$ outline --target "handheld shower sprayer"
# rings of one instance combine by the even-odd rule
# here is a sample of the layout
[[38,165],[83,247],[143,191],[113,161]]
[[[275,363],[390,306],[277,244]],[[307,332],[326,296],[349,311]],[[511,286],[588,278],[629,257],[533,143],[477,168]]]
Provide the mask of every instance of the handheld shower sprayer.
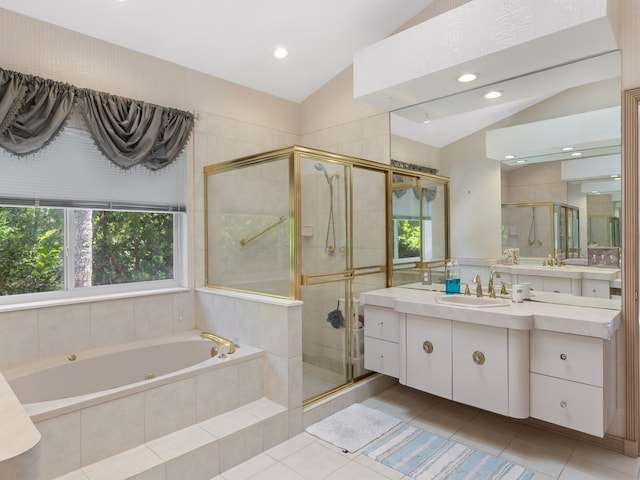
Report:
[[330,255],[335,254],[336,241],[336,237],[334,213],[334,196],[333,181],[334,177],[339,177],[338,172],[330,176],[322,163],[318,162],[313,165],[315,169],[323,172],[327,181],[329,187],[330,201],[329,215],[326,235],[325,244],[325,252]]
[[333,176],[330,177],[325,167],[325,166],[318,162],[314,164],[314,167],[315,169],[323,172],[329,185],[333,184],[332,183],[332,178]]

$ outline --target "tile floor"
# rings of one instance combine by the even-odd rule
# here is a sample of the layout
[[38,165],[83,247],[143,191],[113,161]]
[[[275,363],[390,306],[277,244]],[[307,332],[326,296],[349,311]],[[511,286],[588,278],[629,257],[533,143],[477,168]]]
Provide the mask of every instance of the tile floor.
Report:
[[333,372],[327,369],[305,362],[303,364],[303,400],[311,399],[324,393],[332,390],[346,383],[344,374]]
[[[454,404],[400,385],[396,385],[377,396],[367,399],[363,404],[380,410],[424,429],[528,467],[535,472],[533,480],[637,480],[639,476],[640,460],[521,424],[507,418],[458,404]],[[359,452],[344,454],[338,448],[306,433],[302,433],[211,480],[410,480],[406,476],[370,459]]]

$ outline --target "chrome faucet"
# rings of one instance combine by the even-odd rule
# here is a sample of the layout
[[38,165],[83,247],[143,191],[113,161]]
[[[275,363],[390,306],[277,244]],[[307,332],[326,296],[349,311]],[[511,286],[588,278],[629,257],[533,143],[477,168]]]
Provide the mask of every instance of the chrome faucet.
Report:
[[234,343],[220,336],[207,332],[203,332],[199,335],[203,338],[213,341],[217,345],[226,349],[226,354],[234,354],[236,347]]
[[482,289],[481,280],[478,274],[474,274],[472,281],[474,284],[475,282],[477,286],[476,289],[476,293],[477,297],[482,297],[483,295]]
[[492,298],[496,298],[496,296],[494,284],[494,277],[496,278],[500,278],[500,273],[496,271],[492,271],[490,272],[488,288],[489,297]]

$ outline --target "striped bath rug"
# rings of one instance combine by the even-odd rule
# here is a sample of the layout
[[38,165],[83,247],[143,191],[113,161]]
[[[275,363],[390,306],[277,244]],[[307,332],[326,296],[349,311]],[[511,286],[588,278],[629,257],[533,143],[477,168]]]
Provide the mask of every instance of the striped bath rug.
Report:
[[521,466],[430,433],[410,425],[404,424],[365,449],[364,454],[377,461],[417,480],[528,480],[532,478],[533,472]]

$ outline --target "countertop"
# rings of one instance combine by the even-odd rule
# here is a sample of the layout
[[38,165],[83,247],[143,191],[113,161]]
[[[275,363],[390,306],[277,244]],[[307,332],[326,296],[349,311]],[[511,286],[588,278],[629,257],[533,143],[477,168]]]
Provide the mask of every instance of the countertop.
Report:
[[[401,287],[393,287],[361,293],[360,300],[362,304],[379,306],[393,309],[397,312],[441,318],[462,322],[522,330],[536,329],[595,337],[609,340],[620,325],[621,315],[619,309],[611,308],[616,303],[612,301],[582,297],[573,297],[576,304],[565,304],[551,303],[543,301],[544,294],[540,292],[538,301],[528,300],[521,303],[514,303],[503,297],[501,306],[479,308],[438,303],[439,297],[443,296],[443,292]],[[582,305],[581,300],[589,301],[590,305]]]
[[41,436],[19,401],[2,375],[0,373],[0,425],[3,425],[0,429],[0,473],[4,472],[2,463],[20,456],[37,445],[40,440]]
[[616,268],[593,267],[573,265],[557,266],[547,266],[523,264],[509,265],[500,264],[491,266],[492,270],[502,273],[563,278],[601,280],[612,281],[618,279],[620,275],[620,269]]

